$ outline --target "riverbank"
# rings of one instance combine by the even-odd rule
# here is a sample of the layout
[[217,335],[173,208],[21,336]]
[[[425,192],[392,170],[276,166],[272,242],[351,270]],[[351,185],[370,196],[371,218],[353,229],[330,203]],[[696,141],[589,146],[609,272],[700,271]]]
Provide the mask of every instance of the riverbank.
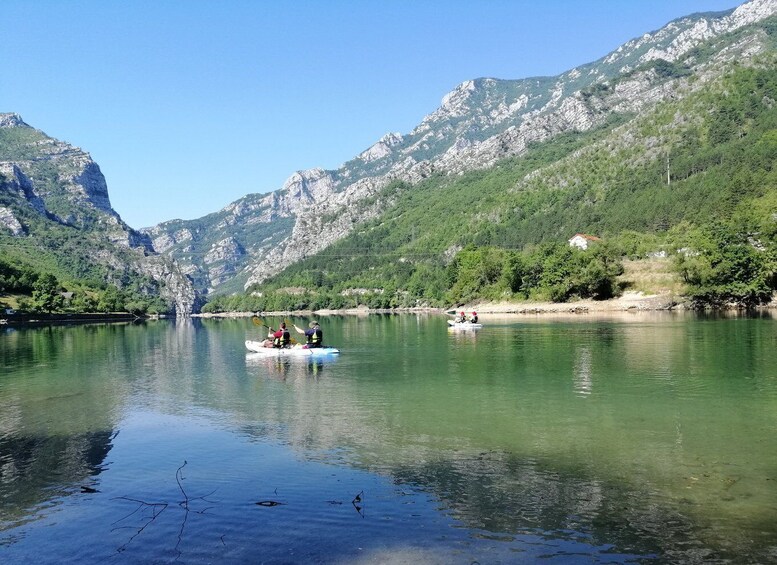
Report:
[[467,312],[476,311],[480,314],[494,313],[503,314],[579,313],[588,313],[639,311],[688,310],[690,306],[687,301],[672,293],[654,294],[645,294],[641,292],[627,292],[619,297],[606,300],[594,300],[590,299],[580,300],[565,303],[543,302],[484,302],[461,306],[458,310]]
[[384,309],[371,309],[364,306],[346,309],[329,309],[294,311],[242,312],[230,312],[194,314],[194,317],[207,318],[238,318],[258,316],[274,317],[283,316],[363,315],[389,313],[418,313],[443,314],[458,311],[469,313],[476,311],[480,314],[525,314],[639,311],[680,310],[688,309],[687,305],[678,300],[676,296],[670,293],[654,295],[648,295],[638,292],[628,292],[617,298],[599,301],[591,300],[582,300],[564,303],[523,301],[517,302],[479,302],[447,308],[433,308],[427,307]]
[[[562,314],[598,314],[628,312],[688,311],[692,309],[690,303],[682,297],[670,292],[657,294],[648,294],[640,292],[626,292],[622,296],[607,300],[594,300],[588,299],[562,303],[525,301],[477,302],[446,308],[435,308],[423,307],[415,308],[371,309],[364,306],[346,309],[328,309],[295,311],[233,312],[194,314],[193,317],[208,318],[239,318],[261,316],[270,318],[288,316],[322,317],[333,315],[357,315],[410,313],[449,314],[462,311],[469,314],[475,310],[480,316],[512,314],[521,315]],[[777,308],[777,301],[773,301],[758,308],[758,310],[769,310]]]

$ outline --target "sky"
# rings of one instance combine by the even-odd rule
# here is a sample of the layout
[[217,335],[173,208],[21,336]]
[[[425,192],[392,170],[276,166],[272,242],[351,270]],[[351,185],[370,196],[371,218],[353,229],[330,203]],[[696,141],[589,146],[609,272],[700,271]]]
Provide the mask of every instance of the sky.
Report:
[[602,57],[623,43],[690,13],[727,10],[743,2],[733,0],[136,0],[3,0],[3,27],[0,37],[0,112],[16,112],[31,126],[89,152],[105,176],[113,208],[135,229],[174,219],[195,219],[216,211],[247,194],[277,191],[294,171],[312,168],[336,169],[389,132],[408,133],[440,105],[443,96],[465,80],[483,77],[510,79],[555,75]]

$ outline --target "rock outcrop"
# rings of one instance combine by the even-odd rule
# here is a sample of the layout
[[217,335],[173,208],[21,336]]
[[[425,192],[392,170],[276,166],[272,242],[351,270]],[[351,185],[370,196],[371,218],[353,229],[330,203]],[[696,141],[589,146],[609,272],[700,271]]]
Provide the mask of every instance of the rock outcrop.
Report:
[[[746,63],[768,47],[767,32],[755,24],[777,13],[777,0],[752,0],[735,9],[719,13],[697,14],[675,20],[658,30],[633,39],[599,60],[556,76],[509,80],[482,78],[465,81],[443,97],[441,105],[408,134],[390,133],[334,171],[316,169],[295,172],[278,191],[265,195],[249,195],[218,212],[192,222],[170,221],[145,231],[152,239],[154,248],[183,262],[203,288],[216,289],[228,282],[229,270],[247,286],[259,283],[302,258],[322,250],[349,233],[361,223],[380,214],[385,204],[377,196],[394,180],[414,184],[434,174],[453,175],[490,166],[504,158],[521,155],[529,146],[567,132],[582,132],[604,126],[615,115],[637,114],[684,91],[702,88],[733,60]],[[218,256],[229,268],[215,270],[203,261],[212,245],[232,239],[239,254]],[[186,243],[178,236],[186,229],[192,238]],[[682,72],[670,72],[679,64]]]
[[105,179],[99,167],[86,152],[69,144],[52,138],[26,124],[17,113],[0,114],[0,195],[4,196],[0,212],[0,229],[8,230],[16,238],[36,238],[36,231],[51,223],[69,228],[68,237],[81,237],[81,250],[93,262],[116,274],[107,281],[121,286],[124,273],[128,271],[147,276],[156,282],[161,295],[175,305],[176,313],[186,315],[191,313],[197,302],[196,293],[191,282],[171,259],[159,256],[153,250],[149,237],[129,227],[112,208]]

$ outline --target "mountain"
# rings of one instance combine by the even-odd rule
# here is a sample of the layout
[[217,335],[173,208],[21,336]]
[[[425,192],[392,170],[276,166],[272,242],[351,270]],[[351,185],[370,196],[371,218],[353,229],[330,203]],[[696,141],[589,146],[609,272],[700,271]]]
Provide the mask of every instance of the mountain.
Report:
[[140,294],[152,296],[159,295],[179,314],[190,314],[195,308],[197,298],[192,284],[173,261],[154,252],[149,238],[128,226],[112,208],[104,175],[89,154],[74,146],[52,138],[25,123],[17,113],[2,113],[0,117],[0,244],[3,256],[64,278],[87,282],[93,285],[110,284],[120,289],[131,287]]
[[[752,115],[769,124],[772,96],[769,73],[752,78],[738,72],[742,69],[767,69],[774,65],[777,0],[752,0],[730,11],[690,15],[628,42],[601,59],[556,76],[508,80],[481,78],[464,82],[443,98],[441,106],[408,134],[390,133],[335,170],[316,169],[294,172],[280,189],[268,194],[249,194],[219,211],[195,220],[173,220],[138,231],[127,226],[111,207],[104,177],[88,153],[27,126],[17,114],[0,114],[0,242],[4,255],[58,275],[164,297],[181,314],[197,309],[198,295],[236,292],[265,282],[286,270],[286,286],[328,284],[335,290],[331,272],[352,273],[338,282],[337,294],[373,292],[374,276],[423,288],[422,278],[451,261],[467,245],[501,245],[513,249],[550,240],[563,241],[573,230],[665,230],[682,221],[691,221],[717,201],[729,215],[736,209],[737,197],[757,198],[749,181],[720,170],[729,160],[719,150],[729,147],[749,156],[771,154],[768,131],[754,125]],[[704,176],[729,182],[718,192],[701,181]],[[676,187],[668,196],[658,189],[664,176]],[[731,90],[750,107],[729,107]],[[713,148],[708,144],[712,137],[722,141]],[[438,262],[421,265],[424,256]],[[730,187],[745,187],[735,195]],[[734,130],[741,140],[727,137]]]
[[773,49],[771,38],[762,24],[777,13],[777,0],[753,0],[726,12],[696,14],[673,21],[662,28],[630,41],[599,60],[555,76],[508,80],[485,78],[466,81],[444,97],[441,106],[408,134],[390,133],[336,170],[315,169],[295,172],[279,190],[265,195],[251,194],[210,215],[193,221],[173,220],[141,231],[150,237],[155,250],[179,261],[201,291],[225,293],[265,281],[285,268],[332,246],[369,220],[381,217],[392,203],[389,187],[396,181],[412,186],[436,176],[454,178],[468,171],[488,169],[509,158],[525,155],[530,148],[565,135],[610,129],[663,103],[702,90],[729,70],[732,64],[746,64]]

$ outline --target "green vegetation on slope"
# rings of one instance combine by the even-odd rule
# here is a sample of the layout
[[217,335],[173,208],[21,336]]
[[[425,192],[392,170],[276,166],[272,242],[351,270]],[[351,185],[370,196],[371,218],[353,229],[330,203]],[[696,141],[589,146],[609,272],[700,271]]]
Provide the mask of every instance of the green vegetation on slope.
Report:
[[[128,268],[136,261],[136,251],[111,245],[98,231],[93,233],[61,224],[39,214],[17,195],[3,189],[5,180],[0,175],[0,205],[13,209],[17,218],[26,228],[26,235],[16,237],[0,228],[0,307],[14,307],[27,312],[109,312],[164,313],[171,311],[171,306],[159,298],[157,282]],[[22,295],[12,300],[3,296],[8,294]],[[96,256],[114,258],[109,261],[96,260]]]
[[101,313],[127,312],[139,315],[169,312],[170,307],[157,296],[150,296],[142,292],[138,281],[121,290],[112,285],[98,285],[71,279],[63,282],[50,272],[40,270],[27,264],[22,263],[16,258],[11,260],[4,254],[0,252],[0,308],[11,308],[28,313]]
[[[634,256],[663,249],[674,256],[676,269],[688,286],[688,295],[700,304],[739,303],[752,306],[769,298],[774,287],[777,256],[777,73],[773,60],[757,68],[736,68],[727,78],[683,100],[662,105],[648,115],[633,118],[623,125],[612,124],[593,132],[568,134],[531,148],[524,156],[455,178],[435,176],[413,186],[395,182],[379,197],[391,204],[379,219],[365,223],[358,231],[319,254],[292,266],[252,291],[262,296],[216,298],[207,308],[265,310],[310,307],[444,305],[478,299],[525,297],[566,300],[574,296],[604,296],[617,290],[613,285],[620,255]],[[566,240],[579,231],[599,235],[608,245],[585,253],[566,250]]]

